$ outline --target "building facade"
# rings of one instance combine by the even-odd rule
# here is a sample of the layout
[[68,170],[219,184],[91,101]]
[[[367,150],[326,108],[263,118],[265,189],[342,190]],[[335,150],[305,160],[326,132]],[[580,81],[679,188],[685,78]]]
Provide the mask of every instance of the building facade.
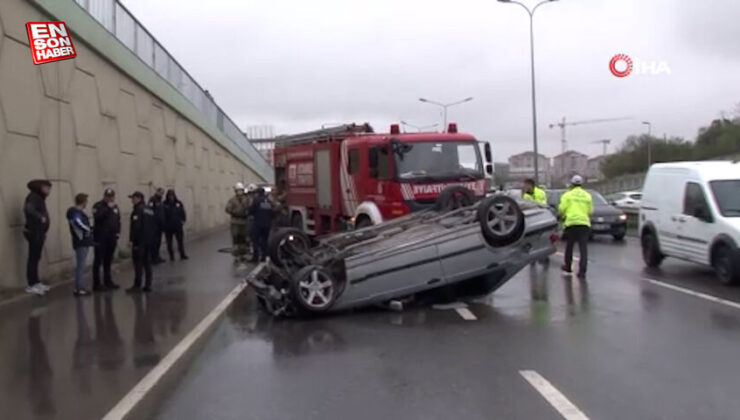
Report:
[[[520,184],[526,179],[535,177],[535,167],[534,169],[535,156],[533,152],[528,151],[520,154],[510,156],[508,160],[509,162],[509,174],[508,178],[510,183]],[[551,183],[551,170],[550,159],[544,155],[539,154],[538,159],[538,175],[540,185],[549,186]]]
[[567,185],[569,180],[573,175],[578,174],[585,177],[587,173],[589,156],[576,151],[571,150],[553,157],[553,182],[559,186]]

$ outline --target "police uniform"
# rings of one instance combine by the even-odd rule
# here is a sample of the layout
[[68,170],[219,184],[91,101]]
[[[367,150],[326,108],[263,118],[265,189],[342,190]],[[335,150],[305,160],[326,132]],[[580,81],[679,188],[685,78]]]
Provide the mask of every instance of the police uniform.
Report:
[[253,217],[252,236],[253,253],[252,262],[265,261],[267,254],[267,245],[273,217],[273,207],[270,201],[265,197],[264,190],[260,189],[256,194],[254,201],[251,205],[248,213]]
[[[93,230],[94,250],[93,273],[93,290],[103,290],[104,288],[115,289],[120,287],[112,281],[111,267],[120,234],[121,224],[119,207],[113,202],[109,203],[103,199],[94,204],[92,210],[94,223]],[[115,197],[115,192],[110,189],[106,189],[104,193],[105,197]],[[101,268],[103,273],[101,282]]]
[[[140,197],[141,201],[135,205],[131,215],[130,224],[130,235],[129,240],[132,247],[132,258],[135,270],[135,277],[133,287],[128,291],[136,291],[140,289],[144,291],[150,291],[152,283],[152,261],[151,259],[154,236],[157,230],[157,223],[155,213],[153,209],[145,204],[142,193],[136,192],[131,197]],[[142,289],[142,273],[146,280]]]
[[[149,198],[148,206],[153,210],[155,222],[154,227],[154,231],[152,234],[152,246],[150,247],[151,257],[152,264],[158,264],[165,261],[161,258],[160,251],[164,229],[164,218],[163,196],[156,194]],[[161,191],[161,188],[156,191]]]
[[573,248],[576,241],[579,246],[580,259],[579,264],[579,277],[586,276],[588,257],[588,241],[590,237],[591,230],[590,215],[593,209],[593,204],[591,195],[580,186],[581,181],[579,177],[570,190],[566,192],[561,196],[558,210],[563,220],[564,232],[564,236],[567,242],[564,259],[563,271],[567,274],[571,273],[572,268]]
[[536,203],[543,204],[547,204],[547,199],[545,191],[537,186],[533,186],[532,193],[526,193],[528,192],[523,193],[523,198],[526,200],[532,201]]
[[231,217],[232,254],[235,259],[235,264],[245,260],[248,248],[247,241],[249,237],[248,224],[248,214],[250,206],[250,198],[245,194],[237,194],[229,200],[226,207],[226,211]]

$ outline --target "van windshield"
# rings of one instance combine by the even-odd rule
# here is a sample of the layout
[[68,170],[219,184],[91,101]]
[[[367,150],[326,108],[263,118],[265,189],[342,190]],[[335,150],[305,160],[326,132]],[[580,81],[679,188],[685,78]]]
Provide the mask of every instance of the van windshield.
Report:
[[403,180],[422,180],[467,177],[477,179],[483,177],[481,159],[477,143],[471,142],[412,142],[404,143],[405,149],[396,153],[395,159],[399,178]]
[[740,217],[740,180],[722,180],[718,181],[712,181],[709,183],[716,203],[721,213],[724,217]]

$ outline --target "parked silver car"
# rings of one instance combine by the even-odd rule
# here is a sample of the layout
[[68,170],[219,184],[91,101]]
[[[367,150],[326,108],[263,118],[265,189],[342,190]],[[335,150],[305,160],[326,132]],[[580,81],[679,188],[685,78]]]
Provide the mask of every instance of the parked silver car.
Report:
[[313,242],[299,230],[291,229],[280,230],[270,239],[269,262],[259,265],[247,280],[257,294],[260,304],[275,317],[343,310],[404,299],[409,300],[431,290],[442,289],[447,293],[485,295],[497,289],[529,263],[543,259],[555,252],[557,222],[547,207],[497,194],[475,202],[471,192],[461,187],[450,187],[441,194],[435,209],[418,212],[375,226],[325,237]]

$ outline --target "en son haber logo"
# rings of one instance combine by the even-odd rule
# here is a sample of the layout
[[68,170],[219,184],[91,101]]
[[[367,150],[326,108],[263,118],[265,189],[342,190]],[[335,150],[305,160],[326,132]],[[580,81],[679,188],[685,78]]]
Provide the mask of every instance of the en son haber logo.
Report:
[[28,22],[26,25],[33,62],[35,64],[42,64],[50,62],[68,59],[76,57],[76,52],[74,47],[65,22]]

